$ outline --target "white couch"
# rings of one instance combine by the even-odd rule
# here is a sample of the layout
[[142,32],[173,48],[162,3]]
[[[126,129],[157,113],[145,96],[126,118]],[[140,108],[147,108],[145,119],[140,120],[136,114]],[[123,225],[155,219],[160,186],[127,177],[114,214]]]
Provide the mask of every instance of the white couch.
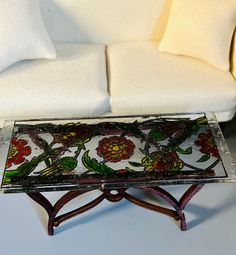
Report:
[[232,43],[230,60],[231,66],[230,71],[222,71],[201,60],[185,56],[179,56],[160,52],[158,46],[166,28],[172,0],[40,0],[41,10],[45,26],[57,50],[57,58],[52,60],[43,59],[22,61],[17,63],[0,73],[0,118],[62,117],[69,117],[92,116],[110,113],[115,114],[180,113],[215,111],[219,121],[228,121],[234,116],[236,103],[236,55],[236,40]]

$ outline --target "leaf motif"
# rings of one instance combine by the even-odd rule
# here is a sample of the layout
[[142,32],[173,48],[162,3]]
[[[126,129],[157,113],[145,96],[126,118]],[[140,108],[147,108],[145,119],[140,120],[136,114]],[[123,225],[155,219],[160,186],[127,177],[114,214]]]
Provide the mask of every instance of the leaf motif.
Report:
[[39,147],[43,149],[45,151],[47,151],[49,149],[49,145],[46,140],[45,140],[42,138],[38,136],[36,136],[35,139],[38,143]]
[[136,173],[136,171],[128,167],[126,167],[126,170],[130,173]]
[[210,154],[206,154],[204,155],[198,160],[196,161],[199,162],[205,162],[210,159]]
[[141,150],[143,154],[147,155],[148,153],[149,155],[149,151],[150,147],[151,147],[149,142],[146,142],[146,143],[143,150]]
[[10,178],[16,176],[17,176],[21,173],[20,172],[19,170],[7,170],[9,171],[5,171],[4,178]]
[[192,147],[188,147],[187,149],[180,148],[178,145],[175,149],[177,152],[183,155],[187,155],[192,154]]
[[35,159],[30,160],[32,161],[27,161],[27,160],[15,170],[13,170],[5,171],[4,178],[3,184],[9,184],[11,183],[13,179],[17,180],[29,175],[36,167],[38,164]]
[[138,124],[136,121],[132,123],[121,123],[117,122],[112,124],[118,129],[123,131],[127,133],[131,133],[137,138],[145,138],[145,134],[138,128]]
[[166,136],[159,131],[157,130],[151,130],[149,133],[149,137],[150,137],[157,140],[158,141],[162,141],[166,139]]
[[143,167],[143,165],[141,163],[129,161],[129,164],[134,167]]
[[200,117],[195,120],[195,122],[198,124],[196,125],[202,126],[206,126],[208,123],[207,119],[204,115],[204,117]]
[[87,169],[96,173],[103,174],[114,174],[114,170],[103,163],[99,163],[95,158],[90,158],[89,154],[89,150],[83,154],[82,161],[83,164]]
[[208,122],[206,117],[205,116],[203,117],[198,118],[194,121],[194,125],[192,125],[192,133],[197,134],[197,133],[201,127],[206,126]]

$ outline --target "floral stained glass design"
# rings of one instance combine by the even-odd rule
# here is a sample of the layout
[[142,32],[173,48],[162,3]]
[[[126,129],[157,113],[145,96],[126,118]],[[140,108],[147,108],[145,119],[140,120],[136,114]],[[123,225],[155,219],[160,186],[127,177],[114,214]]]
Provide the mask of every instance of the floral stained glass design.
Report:
[[22,139],[18,139],[15,137],[13,137],[11,141],[11,145],[9,149],[8,160],[7,158],[6,167],[8,168],[12,166],[14,163],[14,165],[18,165],[23,162],[26,156],[30,155],[31,151],[31,149],[28,145],[27,147],[28,142],[26,140]]
[[206,117],[202,116],[194,119],[186,118],[154,117],[114,118],[81,119],[69,122],[68,120],[42,121],[20,121],[15,124],[6,162],[2,184],[2,188],[17,189],[34,189],[40,187],[50,190],[50,187],[77,187],[89,185],[104,185],[104,183],[131,183],[158,182],[172,180],[184,180],[202,178],[216,178],[228,175],[225,171],[213,136]]
[[125,159],[129,159],[132,155],[134,152],[135,145],[134,144],[131,140],[129,140],[124,137],[114,136],[110,136],[112,137],[104,138],[100,141],[99,142],[97,150],[97,154],[101,157],[103,157],[105,161],[109,161],[115,163]]

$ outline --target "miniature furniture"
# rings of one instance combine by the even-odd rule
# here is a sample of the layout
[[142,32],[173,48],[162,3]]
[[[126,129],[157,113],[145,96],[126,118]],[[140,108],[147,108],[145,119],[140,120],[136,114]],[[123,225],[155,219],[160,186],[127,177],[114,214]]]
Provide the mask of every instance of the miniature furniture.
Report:
[[[1,156],[7,160],[1,160],[1,184],[0,191],[4,193],[23,192],[43,207],[48,214],[48,234],[53,236],[54,228],[63,222],[94,207],[106,199],[112,202],[118,202],[124,198],[137,205],[169,216],[180,222],[181,231],[187,229],[184,208],[191,199],[206,183],[217,182],[227,182],[236,180],[236,170],[214,115],[209,114],[133,116],[70,119],[5,121],[1,134]],[[58,216],[59,211],[71,200],[83,194],[98,189],[101,193],[97,198],[77,209]],[[129,187],[149,192],[162,199],[174,209],[148,202],[129,193]],[[160,186],[179,184],[192,184],[179,200]],[[64,191],[68,190],[53,206],[41,192],[46,191]]]

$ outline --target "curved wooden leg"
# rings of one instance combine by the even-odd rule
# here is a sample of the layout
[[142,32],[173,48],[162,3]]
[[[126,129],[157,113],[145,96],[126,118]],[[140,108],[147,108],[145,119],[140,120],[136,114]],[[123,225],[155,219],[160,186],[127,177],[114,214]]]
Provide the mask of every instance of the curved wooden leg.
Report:
[[91,209],[100,203],[104,200],[104,196],[103,194],[98,197],[85,205],[78,208],[74,210],[59,216],[55,218],[54,222],[54,226],[56,226],[56,227],[63,222],[67,220]]
[[179,216],[176,211],[160,206],[152,204],[137,198],[127,193],[126,192],[125,197],[126,199],[134,204],[144,208],[147,209],[163,214],[164,214],[173,218],[176,220],[179,220]]
[[187,226],[185,214],[183,210],[182,210],[178,212],[178,214],[180,218],[180,228],[182,231],[186,231],[187,230]]
[[58,226],[63,222],[88,210],[94,207],[100,203],[105,199],[112,202],[118,202],[124,198],[133,203],[137,205],[145,208],[171,217],[177,221],[180,221],[180,227],[183,231],[187,229],[187,226],[185,217],[184,210],[187,204],[191,199],[205,184],[193,184],[183,195],[178,202],[172,195],[162,188],[158,187],[146,187],[136,188],[146,191],[150,192],[162,199],[172,206],[175,210],[161,206],[150,203],[140,199],[126,192],[127,188],[113,189],[102,189],[100,190],[102,194],[90,202],[76,209],[58,216],[57,215],[61,208],[73,199],[87,192],[89,192],[92,190],[79,190],[69,191],[64,195],[56,202],[54,206],[39,192],[31,193],[27,193],[28,196],[42,206],[46,211],[49,217],[48,222],[48,234],[53,236],[54,232],[54,227]]
[[54,212],[54,208],[53,207],[46,197],[41,194],[42,193],[36,192],[34,193],[27,193],[28,196],[40,205],[45,209],[47,213],[49,218],[48,223],[48,233],[49,235],[53,235],[54,231],[53,227],[53,223],[55,218]]
[[70,191],[68,192],[64,195],[56,202],[54,206],[53,207],[47,198],[40,193],[39,192],[31,193],[27,193],[28,196],[40,205],[45,209],[48,215],[48,235],[53,235],[54,233],[54,227],[60,226],[59,225],[59,224],[65,221],[94,207],[100,203],[105,197],[104,193],[89,203],[79,208],[72,211],[56,217],[57,214],[63,206],[73,199],[87,192],[92,191],[90,190],[76,190],[74,191]]
[[[192,184],[182,196],[178,202],[172,195],[162,188],[158,187],[150,187],[146,188],[146,187],[139,188],[145,191],[150,192],[154,194],[158,197],[161,198],[172,206],[175,210],[167,209],[170,211],[175,212],[176,216],[175,217],[171,216],[171,213],[169,213],[169,217],[170,216],[176,220],[180,220],[180,227],[182,231],[188,230],[187,229],[186,219],[185,217],[184,210],[187,204],[193,197],[198,191],[200,191],[204,184]],[[163,214],[167,214],[168,216],[168,213],[166,213],[167,208],[165,208],[164,213],[159,210],[157,211]],[[172,214],[175,215],[174,213]]]
[[184,210],[187,204],[194,196],[197,193],[203,188],[204,184],[192,184],[189,189],[185,192],[179,201],[179,213],[181,222],[180,225],[181,230],[183,231],[187,230],[187,226],[185,217]]

